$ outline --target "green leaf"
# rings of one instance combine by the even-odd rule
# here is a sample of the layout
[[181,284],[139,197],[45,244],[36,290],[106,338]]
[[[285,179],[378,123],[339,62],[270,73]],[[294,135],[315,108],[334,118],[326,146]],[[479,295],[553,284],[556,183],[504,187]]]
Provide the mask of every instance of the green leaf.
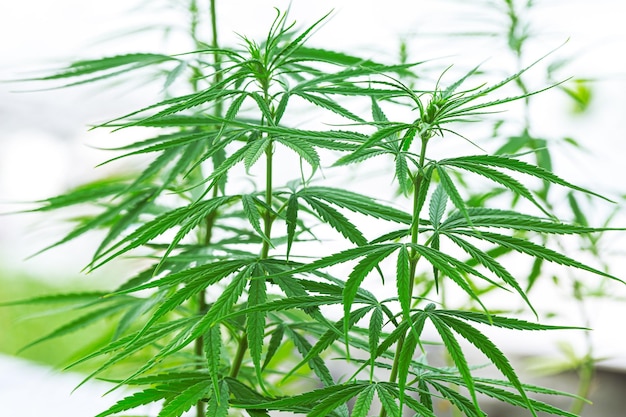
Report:
[[272,333],[268,344],[266,353],[263,365],[262,364],[262,369],[265,369],[278,350],[281,345],[284,334],[285,328],[280,324],[278,324]]
[[386,386],[382,384],[377,384],[376,387],[378,398],[380,399],[382,407],[386,412],[390,416],[400,416],[400,409],[395,401],[394,397]]
[[447,194],[454,205],[465,218],[471,225],[471,220],[468,213],[465,201],[454,184],[454,183],[447,172],[441,165],[437,165],[436,169],[439,176],[441,182],[440,185],[443,191]]
[[372,310],[372,312],[369,323],[368,330],[368,337],[370,357],[370,382],[373,380],[376,367],[376,353],[378,349],[383,326],[383,315],[382,308],[377,307]]
[[299,91],[292,93],[318,106],[326,109],[331,111],[336,114],[357,122],[364,123],[365,121],[361,118],[343,107],[336,102],[323,97]]
[[[246,328],[250,353],[257,375],[259,383],[263,386],[262,368],[261,361],[266,323],[266,315],[264,311],[253,312],[247,314]],[[251,308],[265,303],[267,298],[265,277],[261,276],[252,276],[249,286],[247,304]]]
[[273,139],[277,142],[280,143],[294,151],[313,168],[314,172],[318,168],[320,163],[320,159],[318,154],[313,147],[307,142],[299,138],[294,137],[287,139],[278,136]]
[[[52,75],[36,78],[29,79],[29,81],[42,81],[61,80],[79,77],[84,77],[81,81],[74,82],[66,85],[66,87],[88,83],[127,73],[132,70],[139,69],[144,67],[162,63],[176,59],[166,55],[147,53],[133,53],[131,54],[120,55],[91,60],[80,60],[73,63],[66,68]],[[99,73],[98,75],[87,77]]]
[[244,212],[250,223],[254,229],[264,241],[268,242],[271,246],[271,242],[268,236],[262,231],[260,222],[261,216],[257,206],[258,199],[252,195],[245,194],[241,196]]
[[328,187],[314,186],[310,186],[298,192],[299,195],[307,196],[311,196],[318,200],[323,200],[330,204],[358,213],[380,219],[407,224],[411,223],[411,216],[403,211],[382,204],[367,196],[346,190]]
[[119,362],[144,348],[169,335],[175,331],[185,327],[189,328],[192,327],[196,320],[195,318],[186,318],[158,324],[154,326],[143,334],[139,339],[137,336],[138,332],[114,341],[77,361],[67,366],[66,369],[77,365],[83,362],[108,353],[119,351],[111,356],[109,359],[89,375],[78,385],[76,389],[95,376]]
[[353,224],[342,214],[330,206],[317,199],[304,195],[302,197],[307,203],[320,217],[324,221],[340,233],[349,240],[354,243],[361,246],[367,243],[366,239],[358,228]]
[[431,224],[437,229],[438,228],[445,213],[446,206],[447,202],[447,195],[445,191],[443,186],[440,184],[435,190],[431,198],[429,209],[429,215]]
[[396,280],[398,299],[401,305],[403,317],[407,320],[410,316],[410,307],[412,300],[412,289],[410,286],[411,279],[410,274],[410,257],[406,246],[402,245],[398,251],[396,271]]
[[465,163],[459,162],[457,161],[454,166],[477,174],[482,176],[502,185],[512,192],[525,198],[531,202],[548,216],[552,216],[534,197],[528,188],[518,181],[510,176],[494,169],[479,164]]
[[296,194],[292,194],[289,198],[287,206],[286,214],[287,234],[287,245],[286,258],[289,259],[289,254],[290,254],[294,239],[298,216],[298,208],[299,210],[298,198]]
[[34,305],[43,304],[54,304],[79,303],[81,304],[96,301],[109,293],[105,292],[97,292],[92,292],[71,293],[48,295],[0,303],[0,306]]
[[518,377],[507,358],[496,346],[493,342],[473,327],[462,321],[447,315],[440,315],[432,312],[429,316],[432,321],[435,314],[438,320],[440,320],[475,346],[488,357],[491,361],[513,385],[518,391],[525,401],[528,410],[536,417],[536,413],[526,394],[524,389]]
[[182,392],[174,396],[172,400],[165,404],[159,413],[157,417],[179,417],[193,406],[195,406],[198,402],[209,395],[211,391],[211,385],[204,381],[202,381],[188,387]]
[[513,275],[496,260],[472,244],[449,233],[443,233],[446,236],[467,253],[480,264],[484,266],[516,290],[532,311],[538,318],[538,315],[527,296],[525,292],[521,287]]
[[[324,361],[317,355],[316,355],[307,362],[309,366],[319,378],[324,386],[333,388],[335,384],[332,376]],[[299,353],[303,358],[308,357],[310,351],[313,348],[306,338],[290,327],[285,327],[285,334],[291,339]]]
[[430,312],[426,312],[430,320],[433,324],[440,336],[449,354],[463,379],[471,397],[476,410],[480,410],[476,393],[474,386],[474,380],[471,374],[470,369],[462,349],[458,342],[455,338],[448,326],[448,322],[441,320],[439,316]]
[[420,337],[423,330],[426,318],[426,314],[417,314],[414,318],[414,320],[409,319],[411,323],[411,330],[405,338],[400,352],[396,353],[400,355],[398,362],[398,386],[399,396],[398,394],[400,409],[402,409],[405,401],[406,387],[409,371],[412,364],[412,360],[416,350],[417,345],[420,344]]
[[354,268],[350,274],[345,286],[343,293],[344,325],[344,332],[346,343],[346,349],[349,339],[348,335],[350,311],[361,283],[370,272],[374,269],[386,258],[393,252],[398,249],[397,245],[385,245],[376,248],[372,248],[358,264]]
[[128,305],[133,303],[133,299],[125,299],[118,303],[110,304],[100,309],[89,312],[65,324],[60,326],[43,336],[36,339],[20,349],[20,352],[40,343],[78,331],[101,320],[115,315],[121,310],[128,308]]
[[217,417],[227,417],[229,408],[229,385],[223,380],[219,382],[219,390],[213,393],[209,398],[206,411],[206,416]]
[[137,407],[159,401],[172,394],[156,389],[150,388],[139,392],[134,393],[122,399],[105,411],[96,415],[95,417],[105,417],[125,411],[137,408]]
[[222,342],[220,327],[221,326],[217,325],[208,329],[203,336],[203,342],[204,352],[207,363],[207,367],[213,386],[213,399],[221,392],[219,377],[220,377]]
[[475,155],[441,160],[437,164],[444,165],[457,166],[457,164],[462,165],[465,163],[502,168],[518,172],[538,178],[553,184],[560,185],[578,191],[598,197],[607,201],[612,202],[611,200],[599,194],[581,187],[577,186],[562,179],[551,172],[544,169],[513,158],[503,156],[491,155]]
[[486,241],[509,248],[515,251],[558,264],[583,270],[618,281],[622,283],[626,283],[620,279],[612,275],[582,263],[553,250],[536,244],[530,241],[511,236],[482,231],[479,233],[469,231],[457,230],[455,233],[473,237],[482,240]]
[[367,417],[370,409],[374,394],[376,390],[376,384],[372,384],[359,393],[353,407],[351,417]]

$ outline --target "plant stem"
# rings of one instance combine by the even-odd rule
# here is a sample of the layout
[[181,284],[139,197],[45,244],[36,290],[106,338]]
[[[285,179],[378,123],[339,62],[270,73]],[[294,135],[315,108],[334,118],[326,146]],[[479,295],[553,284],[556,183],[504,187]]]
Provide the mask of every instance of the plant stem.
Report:
[[[205,233],[202,244],[208,247],[211,243],[215,221],[217,216],[217,212],[213,211],[205,218]],[[212,31],[212,46],[216,49],[218,45],[217,30],[216,0],[210,0],[210,15]],[[191,31],[192,37],[197,46],[199,46],[199,42],[197,37],[198,11],[196,0],[192,0],[190,7],[190,11],[192,15]],[[206,290],[202,290],[198,295],[198,315],[205,315],[208,307],[206,301]],[[196,355],[200,358],[204,358],[204,338],[201,336],[194,341],[194,350]],[[220,68],[221,58],[217,52],[212,56],[214,57],[215,69],[214,82],[217,83],[221,81],[221,75]],[[200,399],[196,405],[196,417],[205,417],[206,415],[204,402]],[[221,116],[222,110],[222,101],[218,99],[214,111],[216,116]],[[218,186],[213,189],[213,197],[216,197],[218,192]],[[193,84],[194,89],[197,90],[197,83],[194,79]],[[204,365],[199,365],[198,368],[203,369]]]
[[574,400],[570,408],[570,412],[576,415],[580,415],[586,404],[585,400],[589,394],[593,380],[595,371],[595,366],[593,360],[590,356],[586,356],[583,363],[579,366],[579,383],[576,395],[581,398]]
[[[413,180],[413,205],[411,231],[411,243],[415,245],[418,241],[419,231],[419,215],[421,208],[419,193],[424,179],[424,175],[423,170],[428,139],[427,133],[422,137],[421,144],[421,148],[418,171]],[[406,333],[399,337],[392,367],[389,378],[389,382],[395,383],[398,377],[400,354],[402,351],[406,335]],[[409,294],[412,296],[415,283],[415,279],[418,257],[414,248],[410,251],[409,276]],[[387,417],[386,411],[383,407],[379,417]]]
[[[264,228],[263,232],[268,239],[263,239],[262,249],[259,258],[263,260],[268,258],[270,246],[271,230],[274,219],[270,209],[272,203],[273,187],[273,142],[270,140],[265,151],[266,160],[265,187],[265,201],[267,208],[263,216]],[[238,375],[248,344],[248,336],[246,331],[244,331],[240,340],[235,357],[232,364],[230,376],[234,378]],[[264,95],[265,101],[269,104],[270,99],[267,87],[264,87]]]
[[248,346],[248,341],[247,332],[244,332],[239,342],[238,346],[233,362],[230,373],[230,378],[236,378],[240,370],[243,360],[246,351]]

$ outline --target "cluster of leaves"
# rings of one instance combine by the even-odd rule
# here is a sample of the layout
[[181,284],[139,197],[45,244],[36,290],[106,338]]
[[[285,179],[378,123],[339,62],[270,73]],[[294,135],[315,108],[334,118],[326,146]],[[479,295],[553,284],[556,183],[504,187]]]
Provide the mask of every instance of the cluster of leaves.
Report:
[[[558,221],[524,179],[601,197],[515,155],[479,154],[433,159],[427,152],[431,141],[463,139],[459,127],[500,105],[527,98],[537,91],[498,99],[500,89],[517,82],[532,65],[499,82],[465,88],[478,71],[477,67],[444,86],[443,79],[430,89],[409,88],[421,63],[385,64],[334,51],[307,47],[306,41],[323,19],[298,33],[279,12],[262,43],[243,37],[241,49],[205,45],[201,50],[177,57],[141,53],[78,62],[45,80],[74,80],[70,84],[89,83],[153,65],[165,72],[167,88],[189,74],[193,90],[103,124],[98,128],[157,130],[157,134],[115,150],[122,152],[114,160],[140,155],[151,157],[150,164],[133,178],[112,178],[87,184],[41,203],[34,211],[55,210],[90,204],[98,211],[81,219],[73,230],[49,249],[101,228],[106,232],[88,267],[92,270],[131,253],[146,260],[146,267],[112,292],[48,297],[30,302],[66,302],[89,312],[33,342],[40,343],[112,317],[118,325],[110,341],[69,366],[100,358],[87,380],[98,376],[132,388],[134,392],[96,417],[115,416],[149,403],[161,403],[159,417],[179,417],[194,406],[197,416],[226,416],[236,408],[254,416],[268,416],[274,410],[317,416],[365,417],[379,408],[381,416],[401,416],[407,408],[421,416],[437,416],[436,402],[447,401],[466,416],[485,416],[478,397],[487,396],[531,411],[564,416],[575,415],[532,398],[532,394],[568,394],[522,383],[504,353],[480,330],[488,326],[518,331],[567,329],[494,314],[482,299],[483,288],[515,292],[534,310],[523,284],[505,263],[505,255],[513,253],[619,280],[609,274],[533,241],[530,236],[587,235],[606,230]],[[371,157],[391,161],[389,171],[409,209],[382,203],[380,196],[357,193],[349,183],[339,187],[320,185],[319,167],[348,165],[355,170]],[[537,214],[492,207],[472,207],[464,196],[463,179],[471,174],[497,185],[535,209]],[[346,119],[356,129],[306,130],[295,127],[302,114],[309,111]],[[451,309],[433,302],[441,285],[455,285],[479,306],[474,310]],[[317,238],[312,230],[322,223],[345,241],[337,251],[317,257],[311,250]],[[503,379],[480,378],[470,364],[464,342],[474,345],[500,373]],[[395,297],[381,300],[363,284],[378,272],[384,286],[395,282]],[[438,343],[451,358],[451,366],[434,366],[426,345]],[[369,229],[358,225],[360,218],[383,224],[388,232],[368,239]],[[253,179],[252,170],[260,170],[262,179],[252,192],[238,192],[242,178]],[[409,121],[394,121],[382,107],[411,109]],[[331,373],[330,359],[341,360],[350,376],[340,380]],[[309,168],[310,176],[284,178],[290,165]],[[347,108],[354,103],[369,109],[365,115]],[[417,296],[418,281],[431,283]]]

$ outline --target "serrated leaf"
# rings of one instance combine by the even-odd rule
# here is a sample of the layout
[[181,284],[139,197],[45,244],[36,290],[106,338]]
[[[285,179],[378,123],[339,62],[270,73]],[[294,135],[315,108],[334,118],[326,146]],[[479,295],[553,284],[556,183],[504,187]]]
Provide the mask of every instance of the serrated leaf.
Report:
[[406,246],[401,246],[398,252],[396,268],[396,282],[398,298],[401,306],[403,317],[408,320],[410,316],[410,307],[412,299],[412,289],[410,286],[411,279],[410,274],[410,257]]
[[429,208],[429,215],[430,221],[434,228],[437,230],[445,213],[447,201],[447,195],[445,191],[443,186],[440,184],[435,190],[431,198]]
[[320,96],[300,91],[296,91],[294,94],[318,106],[326,109],[331,111],[336,114],[357,122],[364,123],[365,121],[357,115],[346,109],[334,101]]
[[126,299],[121,302],[108,305],[100,309],[89,312],[67,323],[60,326],[43,336],[36,339],[20,349],[20,352],[45,341],[76,332],[105,318],[115,315],[121,310],[128,308],[128,303],[132,304],[133,300]]
[[162,257],[157,270],[162,266],[169,253],[175,249],[177,245],[188,233],[205,219],[208,214],[221,206],[235,199],[237,197],[229,196],[222,196],[207,200],[174,209],[144,224],[126,237],[101,254],[97,259],[99,263],[90,265],[92,269],[97,268],[127,252],[151,241],[173,227],[180,226],[180,228],[173,239]]
[[353,224],[342,214],[330,206],[317,199],[304,195],[302,197],[307,203],[319,216],[325,222],[340,233],[349,240],[354,243],[361,246],[367,243],[367,241],[360,230]]
[[206,415],[212,417],[227,417],[229,408],[229,385],[223,380],[219,382],[219,390],[213,393],[209,398],[206,411]]
[[266,353],[263,365],[262,364],[262,369],[265,369],[278,350],[281,345],[284,334],[284,325],[278,324],[272,333],[268,344]]
[[344,327],[344,335],[346,343],[346,349],[348,348],[349,338],[348,334],[349,328],[349,320],[351,308],[359,288],[362,282],[370,272],[376,268],[381,262],[397,249],[396,245],[391,246],[387,245],[372,250],[353,268],[345,285],[343,293]]
[[203,348],[206,360],[208,370],[213,386],[213,394],[212,398],[216,397],[220,391],[220,382],[219,380],[220,374],[222,343],[220,326],[216,325],[208,329],[203,336]]
[[376,367],[376,356],[375,354],[378,350],[379,345],[379,341],[381,336],[383,325],[383,315],[382,308],[377,307],[372,310],[372,312],[369,323],[368,330],[368,341],[370,356],[370,382],[373,380]]
[[64,294],[58,294],[41,296],[13,301],[9,301],[0,303],[0,306],[11,306],[33,304],[31,305],[43,304],[88,303],[101,299],[101,298],[109,293],[105,292],[99,292],[95,291],[93,292],[70,293]]
[[367,417],[370,409],[374,394],[376,390],[376,385],[372,384],[367,387],[362,391],[358,395],[353,407],[351,417]]
[[260,221],[261,215],[257,207],[257,199],[251,195],[246,194],[241,196],[242,203],[245,215],[252,226],[262,239],[267,242],[271,245],[271,242],[269,238],[262,230]]
[[[265,312],[261,311],[254,311],[247,314],[246,327],[250,353],[257,375],[259,383],[263,385],[261,360],[264,343],[264,336],[266,324],[265,320],[266,316]],[[247,304],[251,308],[265,303],[267,298],[265,277],[259,276],[252,276],[249,286]]]
[[313,168],[313,174],[316,170],[318,168],[320,163],[320,159],[318,154],[313,147],[306,141],[299,138],[293,138],[285,139],[279,136],[274,138],[274,141],[280,143],[294,151]]
[[467,253],[480,264],[484,266],[512,287],[522,298],[537,317],[538,315],[527,296],[525,291],[521,287],[513,275],[496,260],[472,244],[449,233],[443,233],[446,236]]
[[440,320],[464,338],[475,346],[489,358],[489,359],[515,387],[525,401],[527,409],[536,417],[536,413],[518,377],[506,356],[499,350],[493,342],[476,329],[464,322],[455,318],[450,317],[446,315],[439,315],[432,312],[429,316],[435,325],[433,318],[436,314],[438,320]]
[[389,206],[384,205],[373,199],[365,195],[356,193],[346,190],[328,187],[315,186],[311,186],[304,189],[298,193],[299,195],[312,196],[319,200],[323,200],[330,204],[358,213],[380,219],[408,224],[411,222],[411,216],[405,212]]
[[156,389],[150,388],[148,389],[134,393],[122,399],[105,411],[96,415],[95,417],[104,417],[108,416],[136,408],[140,406],[149,404],[164,399],[169,393]]
[[248,148],[244,156],[244,164],[245,168],[249,171],[250,169],[266,151],[267,147],[271,142],[267,136],[261,136],[250,140]]
[[455,233],[461,234],[483,240],[509,248],[517,252],[522,253],[564,266],[572,267],[583,270],[624,283],[621,279],[610,274],[597,269],[570,258],[565,255],[548,248],[541,246],[530,241],[511,236],[503,235],[490,232],[482,232],[478,233],[467,231],[459,230]]
[[381,384],[376,384],[377,395],[381,402],[383,408],[389,416],[400,416],[400,410],[394,398],[387,388]]
[[[325,363],[320,357],[316,355],[307,362],[309,366],[318,377],[324,386],[333,388],[335,386],[333,378],[328,368]],[[285,327],[285,333],[292,341],[300,354],[303,358],[308,356],[312,346],[305,337],[289,327]]]
[[292,194],[289,198],[287,205],[286,213],[287,235],[287,243],[286,258],[289,259],[289,254],[290,254],[294,239],[298,216],[298,208],[299,210],[298,198],[296,194]]
[[159,413],[157,417],[179,417],[193,406],[195,405],[201,400],[209,395],[211,391],[211,385],[204,381],[202,381],[190,386],[182,392],[174,396],[172,400],[166,403]]
[[538,178],[549,182],[555,184],[588,194],[592,195],[607,201],[612,202],[611,200],[597,193],[575,185],[564,180],[551,172],[539,167],[516,159],[503,156],[493,155],[473,155],[461,157],[441,160],[437,164],[455,166],[456,163],[468,163],[507,169]]
[[409,318],[411,325],[411,329],[402,344],[399,354],[398,367],[398,396],[400,409],[402,409],[405,401],[406,387],[409,371],[411,367],[412,361],[417,345],[421,343],[419,339],[423,330],[426,318],[426,314],[417,314],[413,319]]
[[465,202],[454,183],[447,172],[441,165],[437,165],[436,169],[440,179],[440,184],[445,193],[447,194],[454,205],[465,218],[471,225],[471,220],[469,216]]
[[472,401],[476,410],[480,410],[480,408],[474,386],[474,380],[471,374],[470,369],[462,349],[458,342],[449,328],[446,322],[442,321],[439,317],[431,312],[427,312],[427,314],[441,338],[456,367],[461,375],[472,399]]

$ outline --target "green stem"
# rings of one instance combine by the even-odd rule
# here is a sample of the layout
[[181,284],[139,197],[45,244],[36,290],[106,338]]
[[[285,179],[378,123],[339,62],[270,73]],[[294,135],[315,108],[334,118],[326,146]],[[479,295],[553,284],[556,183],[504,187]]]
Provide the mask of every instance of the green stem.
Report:
[[577,415],[581,414],[586,404],[585,400],[589,395],[595,372],[595,367],[591,357],[587,356],[579,368],[579,383],[576,395],[581,398],[575,400],[570,407],[570,413]]
[[[264,223],[264,234],[269,239],[271,235],[271,230],[273,222],[273,217],[271,212],[269,209],[272,203],[272,197],[273,189],[272,191],[273,163],[273,157],[272,142],[270,141],[265,152],[266,154],[266,183],[265,200],[268,208],[265,212],[263,217]],[[261,254],[261,259],[267,259],[269,253],[270,245],[269,241],[265,240],[264,239]]]
[[[266,159],[266,178],[265,203],[268,208],[263,215],[264,231],[267,240],[264,239],[260,255],[261,260],[268,259],[270,247],[271,230],[274,218],[272,215],[270,208],[272,204],[273,188],[273,145],[271,140],[270,140],[265,151]],[[240,370],[245,353],[248,347],[248,341],[247,332],[243,331],[238,347],[231,369],[230,377],[236,378]],[[266,87],[264,93],[265,101],[269,104],[269,94]]]
[[[213,233],[213,229],[217,216],[217,211],[209,213],[205,220],[205,233],[202,244],[208,247],[211,243]],[[212,31],[212,47],[218,48],[217,25],[216,0],[210,0],[210,16]],[[190,7],[190,11],[192,16],[191,29],[191,36],[197,46],[201,45],[197,37],[198,15],[197,0],[192,0]],[[206,300],[206,290],[202,290],[198,295],[198,311],[199,315],[203,315],[207,313],[208,307]],[[195,340],[194,347],[195,354],[200,358],[204,358],[204,338],[201,336]],[[220,82],[222,77],[220,69],[221,59],[217,51],[214,55],[215,70],[214,81],[216,83]],[[196,417],[206,417],[205,405],[203,401],[199,400],[196,405]],[[214,111],[216,116],[221,116],[222,112],[222,101],[218,99]],[[213,189],[213,197],[215,198],[218,193],[218,186]],[[197,81],[195,78],[192,82],[195,91],[197,91]],[[198,368],[203,369],[204,365],[199,365]]]
[[[417,245],[419,233],[419,214],[421,210],[420,197],[419,193],[424,179],[424,174],[423,170],[427,145],[429,137],[425,136],[422,139],[422,143],[418,171],[413,180],[413,205],[411,231],[411,243]],[[406,335],[406,333],[399,337],[392,367],[390,374],[389,381],[395,383],[398,378],[400,354],[402,351]],[[419,259],[415,250],[413,248],[410,253],[409,288],[409,293],[412,296],[414,288],[417,263]],[[383,407],[379,417],[387,417],[386,411]]]
[[248,347],[248,341],[247,332],[244,332],[242,335],[238,345],[237,351],[234,358],[230,373],[230,378],[236,378],[241,368],[241,367],[245,353]]

